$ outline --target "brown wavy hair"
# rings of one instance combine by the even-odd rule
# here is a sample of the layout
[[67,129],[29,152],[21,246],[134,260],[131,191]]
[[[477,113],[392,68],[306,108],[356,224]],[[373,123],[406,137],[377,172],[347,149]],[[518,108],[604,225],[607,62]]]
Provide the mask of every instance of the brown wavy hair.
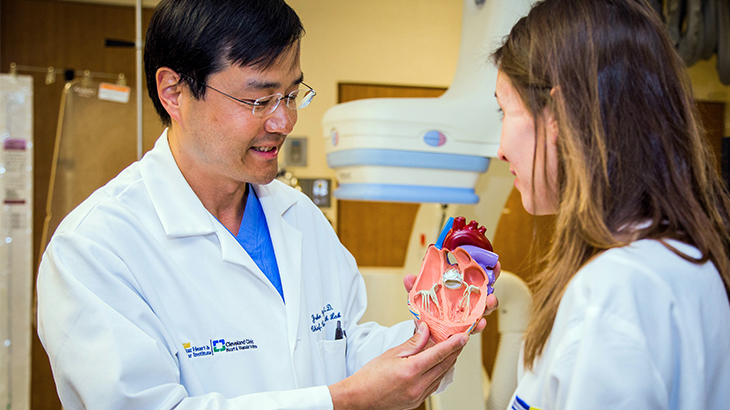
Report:
[[[529,369],[541,354],[552,329],[560,301],[570,280],[588,261],[607,249],[624,246],[639,239],[656,239],[682,258],[698,264],[710,261],[715,265],[730,296],[730,200],[705,141],[705,132],[698,118],[686,69],[669,39],[662,22],[647,2],[642,0],[547,0],[535,4],[528,15],[519,20],[491,58],[509,79],[538,125],[546,108],[558,122],[558,186],[554,187],[559,201],[555,233],[542,270],[531,283],[534,294],[532,314],[525,336],[524,364]],[[701,258],[695,259],[672,247],[667,239],[675,239],[695,246],[701,253]]]

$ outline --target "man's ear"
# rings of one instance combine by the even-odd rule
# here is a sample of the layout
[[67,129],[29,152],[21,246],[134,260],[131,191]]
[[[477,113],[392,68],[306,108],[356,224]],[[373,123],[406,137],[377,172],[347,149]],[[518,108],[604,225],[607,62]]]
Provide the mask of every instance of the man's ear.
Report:
[[180,123],[181,119],[181,112],[180,107],[182,88],[183,87],[180,83],[180,75],[170,68],[162,67],[156,71],[156,81],[158,97],[161,103],[172,119],[176,122]]

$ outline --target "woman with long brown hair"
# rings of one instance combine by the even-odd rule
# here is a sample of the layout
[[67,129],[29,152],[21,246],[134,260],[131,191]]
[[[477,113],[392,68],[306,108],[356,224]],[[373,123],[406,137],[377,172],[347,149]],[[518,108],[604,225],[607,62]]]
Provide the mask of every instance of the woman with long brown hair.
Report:
[[695,108],[686,70],[653,9],[643,0],[548,0],[537,3],[526,17],[519,20],[492,57],[499,68],[495,94],[504,116],[499,156],[509,164],[526,210],[535,215],[556,214],[556,229],[543,271],[535,277],[533,314],[525,336],[519,383],[512,402],[513,409],[730,409],[730,201],[707,145]]

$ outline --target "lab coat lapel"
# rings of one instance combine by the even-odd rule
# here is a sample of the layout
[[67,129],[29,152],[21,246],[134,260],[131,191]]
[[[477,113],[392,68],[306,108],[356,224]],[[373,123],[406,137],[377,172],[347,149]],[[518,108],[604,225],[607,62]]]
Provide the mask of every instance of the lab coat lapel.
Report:
[[230,232],[207,211],[178,168],[170,149],[166,129],[156,143],[154,149],[145,155],[145,160],[140,163],[141,174],[154,207],[167,236],[173,238],[203,236],[215,233],[220,243],[221,257],[223,261],[242,266],[249,270],[261,280],[269,284],[273,293],[278,295],[277,291],[259,268]]
[[288,223],[284,217],[288,210],[296,203],[297,199],[285,191],[277,180],[266,186],[257,185],[255,188],[265,214],[275,252],[285,298],[288,324],[288,335],[292,354],[296,343],[301,308],[302,278],[302,233],[297,229]]
[[[218,228],[216,232],[220,242],[223,261],[242,266],[249,270],[259,277],[262,280],[268,283],[269,281],[247,252],[243,249],[241,245],[236,239],[233,234],[226,229],[222,224],[218,223]],[[271,286],[274,292],[277,291]]]
[[[232,233],[224,226],[220,222],[216,222],[216,233],[219,239],[220,243],[223,261],[242,266],[251,272],[260,280],[266,284],[271,292],[271,297],[275,298],[279,297],[279,293],[257,264],[242,246],[235,237],[237,233]],[[267,215],[267,224],[269,219]],[[273,234],[272,239],[273,242]]]

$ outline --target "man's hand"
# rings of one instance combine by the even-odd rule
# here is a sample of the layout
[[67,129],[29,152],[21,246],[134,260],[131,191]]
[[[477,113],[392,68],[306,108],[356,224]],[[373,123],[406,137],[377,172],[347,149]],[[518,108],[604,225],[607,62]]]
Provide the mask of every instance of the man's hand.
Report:
[[[498,300],[494,294],[487,295],[485,310],[483,316],[488,315],[498,307]],[[410,292],[415,283],[416,277],[417,276],[409,274],[404,277],[404,285],[406,289],[406,292]],[[481,318],[470,334],[479,333],[483,331],[487,323],[485,318]],[[499,262],[497,262],[493,270],[495,277],[495,283],[501,271],[501,266]]]
[[369,362],[353,375],[329,387],[335,410],[364,409],[410,409],[415,408],[437,389],[444,376],[454,366],[456,359],[469,337],[466,333],[452,335],[449,339],[425,349],[430,337],[428,327],[422,323],[413,337],[401,345],[391,349]]

